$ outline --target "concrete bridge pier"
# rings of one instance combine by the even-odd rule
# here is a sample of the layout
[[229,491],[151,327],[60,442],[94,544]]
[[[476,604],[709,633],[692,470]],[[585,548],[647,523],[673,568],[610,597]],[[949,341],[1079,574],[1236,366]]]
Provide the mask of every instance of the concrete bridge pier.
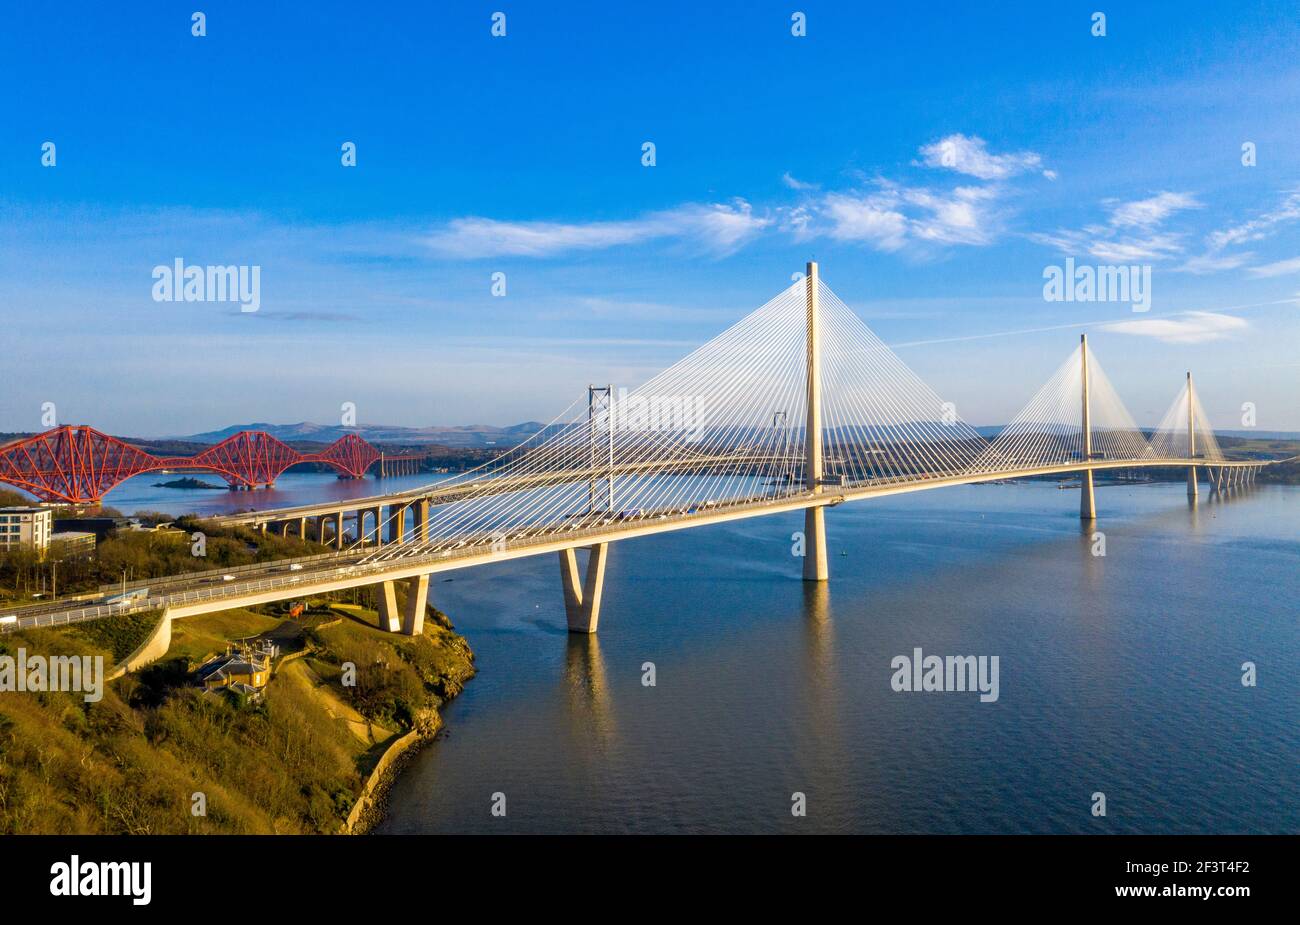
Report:
[[334,514],[334,543],[336,550],[342,550],[344,547],[344,515],[341,511]]
[[402,633],[406,635],[421,635],[423,630],[423,624],[428,601],[429,575],[425,574],[407,579],[407,596],[402,617]]
[[829,577],[825,529],[824,506],[805,508],[804,534],[805,538],[805,553],[803,565],[803,580],[808,581],[827,581]]
[[606,542],[589,547],[584,580],[580,580],[576,552],[573,547],[559,551],[561,576],[569,632],[591,634],[596,632],[599,619],[608,546]]
[[376,586],[377,607],[378,615],[378,628],[388,632],[397,632],[400,627],[401,614],[399,612],[396,594],[396,581],[383,581]]
[[422,498],[412,506],[413,518],[413,533],[416,539],[422,541],[428,541],[429,502],[428,498]]
[[1094,474],[1092,470],[1085,470],[1081,475],[1080,516],[1082,520],[1089,521],[1096,519],[1095,489],[1094,482]]
[[378,627],[385,631],[410,635],[421,635],[428,601],[429,574],[399,580],[405,585],[406,594],[405,600],[399,608],[397,593],[398,580],[383,581],[376,587],[378,618]]

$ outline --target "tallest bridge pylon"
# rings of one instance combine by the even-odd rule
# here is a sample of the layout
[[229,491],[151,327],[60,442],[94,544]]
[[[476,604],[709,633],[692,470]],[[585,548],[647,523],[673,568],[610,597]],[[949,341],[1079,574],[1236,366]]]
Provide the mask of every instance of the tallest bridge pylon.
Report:
[[[820,319],[818,263],[809,261],[807,265],[806,282],[806,373],[805,486],[814,496],[823,492],[823,458],[822,435]],[[802,577],[807,581],[824,581],[828,579],[828,569],[826,549],[824,507],[818,505],[805,508],[805,554]]]

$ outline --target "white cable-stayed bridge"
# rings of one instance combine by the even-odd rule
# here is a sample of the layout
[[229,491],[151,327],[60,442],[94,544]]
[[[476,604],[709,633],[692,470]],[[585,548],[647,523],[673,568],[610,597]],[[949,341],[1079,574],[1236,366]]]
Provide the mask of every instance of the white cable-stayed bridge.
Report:
[[[809,263],[807,276],[632,392],[616,394],[612,386],[589,388],[585,403],[486,465],[415,491],[215,518],[218,523],[280,529],[335,545],[335,551],[298,559],[135,582],[139,598],[128,605],[45,605],[13,611],[19,626],[59,624],[148,608],[180,617],[369,585],[376,587],[382,627],[411,634],[421,633],[431,574],[493,562],[557,552],[569,629],[590,634],[598,627],[609,544],[622,540],[783,512],[804,511],[804,580],[828,580],[825,509],[878,496],[1016,478],[1079,475],[1082,519],[1095,519],[1094,472],[1162,467],[1186,468],[1189,495],[1196,497],[1200,470],[1215,493],[1246,486],[1267,461],[1225,459],[1188,375],[1157,428],[1148,435],[1137,426],[1086,343],[1086,337],[1014,418],[990,441],[968,424],[912,371],[820,280],[816,263]],[[344,527],[348,515],[356,525],[350,537]]]

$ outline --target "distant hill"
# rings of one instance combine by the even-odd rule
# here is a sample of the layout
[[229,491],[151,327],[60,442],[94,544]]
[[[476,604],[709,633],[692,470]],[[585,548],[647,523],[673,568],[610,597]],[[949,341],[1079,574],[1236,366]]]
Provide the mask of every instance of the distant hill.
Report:
[[173,438],[187,442],[208,444],[215,443],[243,430],[263,431],[286,443],[307,441],[328,444],[352,432],[372,443],[396,444],[406,446],[433,444],[457,448],[514,445],[539,432],[545,426],[538,422],[526,422],[509,426],[475,425],[408,427],[389,425],[364,426],[353,428],[304,422],[293,424],[253,423],[232,425],[219,430]]

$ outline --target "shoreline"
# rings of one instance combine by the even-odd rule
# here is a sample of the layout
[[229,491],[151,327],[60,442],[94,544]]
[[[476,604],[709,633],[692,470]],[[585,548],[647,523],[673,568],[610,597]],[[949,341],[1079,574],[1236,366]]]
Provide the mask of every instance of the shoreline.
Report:
[[[425,717],[422,724],[396,737],[385,751],[370,774],[338,834],[352,836],[373,834],[374,829],[386,819],[391,790],[399,777],[424,750],[434,744],[446,727],[442,714],[443,708],[462,693],[465,685],[477,675],[477,669],[471,669],[471,673],[456,685],[456,689]],[[473,650],[469,650],[472,665]]]
[[[281,615],[239,609],[176,622],[159,613],[145,625],[122,625],[119,619],[18,633],[0,640],[0,654],[17,645],[48,656],[103,652],[106,680],[100,700],[85,703],[75,690],[4,699],[0,723],[11,747],[0,750],[0,831],[9,834],[366,834],[385,818],[390,788],[405,765],[445,727],[442,710],[477,673],[468,641],[432,606],[422,635],[409,637],[378,630],[376,613],[358,605],[331,601],[314,616],[327,618],[308,626]],[[194,685],[194,669],[237,639],[270,639],[291,649],[277,659],[263,695],[248,698],[219,696]],[[190,812],[194,794],[203,794],[203,812]],[[220,752],[241,753],[247,760],[232,762],[218,757]]]

